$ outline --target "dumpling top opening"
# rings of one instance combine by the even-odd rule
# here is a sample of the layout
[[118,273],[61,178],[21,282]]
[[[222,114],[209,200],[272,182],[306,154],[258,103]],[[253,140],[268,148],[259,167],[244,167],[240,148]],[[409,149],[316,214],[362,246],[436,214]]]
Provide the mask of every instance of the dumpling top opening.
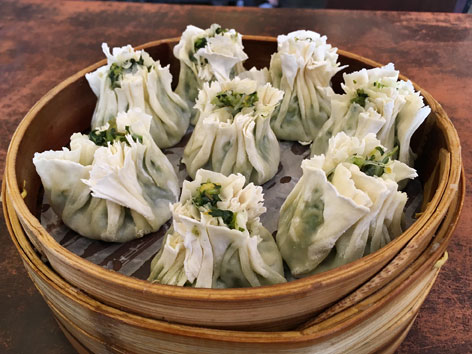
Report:
[[194,181],[190,182],[185,180],[180,201],[172,206],[174,212],[184,215],[208,225],[223,226],[233,230],[244,232],[248,229],[248,225],[259,220],[260,215],[264,213],[266,209],[263,205],[263,199],[262,188],[251,183],[244,187],[245,179],[243,175],[231,175],[227,177],[219,173],[206,170],[199,170]]

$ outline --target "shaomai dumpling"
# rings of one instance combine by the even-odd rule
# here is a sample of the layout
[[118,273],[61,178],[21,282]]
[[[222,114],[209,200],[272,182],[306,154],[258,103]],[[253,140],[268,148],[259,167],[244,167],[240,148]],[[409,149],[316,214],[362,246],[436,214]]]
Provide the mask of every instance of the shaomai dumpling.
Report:
[[281,105],[274,113],[271,124],[274,131],[279,139],[304,142],[311,142],[330,115],[330,96],[333,92],[331,85],[331,79],[342,68],[338,62],[337,48],[334,48],[326,42],[327,37],[312,31],[299,30],[285,35],[279,35],[277,39],[278,51],[272,55],[270,66],[270,73],[273,86],[284,91],[285,95]]
[[263,202],[262,188],[251,183],[244,187],[246,181],[242,175],[231,175],[227,177],[219,173],[205,170],[198,170],[194,181],[184,181],[180,202],[171,205],[173,220],[172,226],[166,234],[161,248],[151,263],[151,273],[148,280],[157,283],[172,285],[213,288],[251,287],[275,284],[284,282],[282,259],[272,236],[260,221],[259,216],[266,211]]
[[154,142],[150,134],[151,117],[137,108],[124,113],[119,113],[115,120],[110,120],[102,127],[92,130],[88,135],[77,133],[73,134],[70,140],[70,149],[64,148],[59,151],[45,151],[34,155],[33,162],[40,177],[45,191],[45,195],[54,210],[68,227],[86,237],[105,241],[124,242],[158,230],[171,216],[169,204],[177,200],[179,193],[179,185],[176,173],[169,161]]
[[161,148],[174,146],[182,139],[189,125],[190,111],[184,100],[171,89],[172,77],[168,66],[162,68],[159,61],[155,61],[143,50],[134,50],[130,45],[119,48],[113,48],[112,54],[107,44],[103,43],[102,49],[107,58],[107,64],[91,73],[85,74],[91,88],[98,99],[92,119],[92,129],[98,128],[106,124],[109,120],[114,119],[119,112],[127,111],[128,109],[139,108],[152,117],[150,129],[150,133],[157,145]]
[[[232,79],[240,73],[245,71],[243,63],[248,57],[244,50],[242,42],[242,36],[233,29],[224,29],[214,23],[210,28],[204,30],[192,25],[187,26],[186,30],[182,34],[180,42],[174,48],[174,55],[180,62],[180,69],[179,80],[176,92],[187,102],[188,107],[192,108],[198,95],[198,90],[203,87],[203,83],[213,81],[224,81]],[[193,110],[192,113],[191,123],[195,125],[198,119],[197,111]]]
[[257,81],[258,85],[264,85],[271,82],[270,74],[269,70],[265,67],[261,69],[257,69],[256,67],[253,67],[249,70],[241,72],[238,76],[241,79],[249,79]]
[[194,179],[198,169],[203,168],[222,173],[227,176],[232,173],[239,173],[245,176],[247,181],[260,185],[272,178],[277,172],[280,159],[280,150],[278,141],[270,126],[270,117],[276,106],[283,97],[283,92],[274,88],[269,84],[261,86],[254,80],[236,78],[230,81],[205,83],[199,94],[196,106],[200,113],[200,118],[188,143],[185,148],[183,158],[188,174]]
[[431,111],[430,107],[425,105],[421,96],[414,88],[410,81],[398,80],[399,73],[391,63],[383,67],[362,70],[348,74],[344,74],[344,82],[341,87],[345,93],[332,95],[331,105],[331,116],[321,129],[313,143],[311,149],[312,155],[325,153],[328,148],[328,139],[340,132],[361,139],[369,133],[375,133],[383,146],[390,150],[399,145],[398,159],[412,167],[415,156],[410,147],[410,142],[413,134],[423,122]]
[[398,149],[388,151],[373,134],[368,134],[363,140],[348,136],[342,132],[330,139],[326,156],[318,155],[302,162],[303,175],[285,201],[281,209],[276,240],[282,255],[294,276],[299,277],[331,269],[350,262],[376,251],[401,234],[403,210],[407,200],[407,194],[398,190],[398,181],[417,177],[416,171],[405,164],[394,159]]

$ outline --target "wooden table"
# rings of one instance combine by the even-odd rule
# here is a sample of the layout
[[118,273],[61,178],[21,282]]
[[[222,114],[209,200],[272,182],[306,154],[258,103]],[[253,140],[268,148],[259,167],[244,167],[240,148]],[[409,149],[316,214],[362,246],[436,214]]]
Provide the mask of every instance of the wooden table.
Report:
[[[330,43],[342,49],[354,52],[382,63],[394,62],[399,70],[432,94],[443,106],[458,130],[462,143],[465,168],[469,177],[472,173],[472,16],[459,14],[325,10],[300,10],[200,7],[104,2],[2,0],[0,4],[0,168],[2,175],[9,140],[20,120],[39,98],[60,82],[77,71],[103,58],[100,48],[101,42],[108,42],[110,47],[128,44],[136,45],[162,38],[179,36],[188,23],[205,28],[216,22],[245,34],[276,35],[299,29],[309,29],[327,35]],[[471,198],[468,192],[461,220],[449,248],[449,260],[443,268],[410,333],[399,349],[398,353],[472,353],[472,219]],[[2,215],[0,230],[2,241],[0,249],[0,352],[31,353],[68,353],[73,350],[60,331],[50,312],[24,271],[23,266],[8,236]]]

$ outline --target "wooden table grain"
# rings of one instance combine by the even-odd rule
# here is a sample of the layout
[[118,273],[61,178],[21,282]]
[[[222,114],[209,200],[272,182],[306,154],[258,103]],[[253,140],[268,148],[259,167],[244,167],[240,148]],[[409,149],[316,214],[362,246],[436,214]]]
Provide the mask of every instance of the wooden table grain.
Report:
[[[309,29],[328,36],[328,41],[335,46],[384,63],[393,62],[399,70],[432,94],[443,106],[458,130],[462,145],[466,176],[472,176],[472,15],[460,14],[292,9],[272,9],[203,7],[107,2],[1,0],[0,5],[0,171],[2,175],[9,141],[20,120],[39,98],[61,81],[81,69],[103,58],[100,48],[101,42],[107,42],[111,47],[129,44],[136,45],[162,38],[179,36],[188,23],[205,28],[214,22],[237,30],[243,34],[276,35],[299,29]],[[442,269],[436,283],[421,309],[418,318],[397,353],[472,353],[472,222],[471,195],[468,191],[461,220],[449,247],[449,260]],[[74,351],[59,329],[46,305],[25,273],[21,261],[8,236],[2,215],[0,229],[0,352],[25,353],[69,353]]]

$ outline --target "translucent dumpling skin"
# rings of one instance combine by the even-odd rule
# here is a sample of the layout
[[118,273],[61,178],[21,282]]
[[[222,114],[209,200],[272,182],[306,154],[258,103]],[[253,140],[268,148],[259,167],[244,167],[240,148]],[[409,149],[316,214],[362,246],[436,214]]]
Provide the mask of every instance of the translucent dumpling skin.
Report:
[[398,160],[412,167],[416,156],[410,148],[411,137],[431,112],[430,106],[425,106],[423,99],[410,82],[399,80],[399,73],[391,63],[383,67],[362,70],[348,74],[344,74],[344,82],[341,86],[345,94],[333,94],[331,101],[331,115],[322,127],[314,140],[311,149],[312,155],[324,154],[328,148],[328,142],[330,138],[343,131],[346,135],[361,139],[370,133],[374,133],[383,146],[390,150],[399,145]]
[[242,175],[231,175],[227,177],[219,173],[199,169],[193,182],[185,181],[183,186],[182,195],[179,202],[172,205],[173,226],[166,234],[161,249],[152,261],[149,281],[163,284],[209,288],[250,287],[275,284],[284,282],[282,259],[272,236],[260,223],[259,217],[265,210],[263,205],[262,188],[255,186],[251,183],[244,187],[246,181]]
[[59,151],[47,151],[35,154],[33,162],[44,186],[45,194],[53,209],[62,219],[66,225],[83,236],[104,241],[123,242],[137,238],[159,229],[171,216],[169,203],[177,201],[179,190],[178,179],[173,167],[154,142],[149,132],[152,117],[137,109],[124,113],[120,113],[115,120],[87,135],[76,133],[71,136],[70,147]]
[[184,100],[171,89],[172,77],[169,70],[169,66],[162,67],[159,61],[154,61],[144,50],[134,50],[130,45],[119,48],[113,48],[112,54],[105,42],[102,47],[107,59],[107,64],[93,72],[85,74],[90,86],[97,97],[97,102],[91,124],[93,129],[103,126],[110,120],[115,118],[119,112],[125,112],[130,109],[138,108],[152,117],[150,131],[152,137],[159,148],[167,148],[175,145],[182,139],[189,125],[190,111]]
[[195,26],[189,25],[183,33],[179,42],[174,48],[173,52],[175,57],[180,61],[180,67],[179,80],[176,92],[184,99],[191,111],[191,122],[194,126],[198,120],[198,111],[193,109],[198,94],[198,90],[202,88],[204,83],[215,81],[223,82],[231,79],[245,71],[243,63],[248,57],[244,50],[242,42],[242,36],[233,29],[225,29],[215,23],[209,28],[204,30]]
[[272,128],[279,139],[306,142],[311,142],[330,115],[330,97],[333,92],[331,88],[331,79],[342,68],[337,61],[338,59],[337,48],[332,48],[326,41],[326,36],[321,36],[316,32],[300,30],[285,35],[281,35],[277,37],[278,51],[271,57],[270,72],[272,83],[275,87],[284,91],[285,95],[280,105],[273,115],[271,122]]
[[253,80],[236,78],[223,83],[215,82],[210,84],[206,83],[200,92],[196,105],[200,113],[200,118],[188,143],[185,148],[182,162],[186,165],[188,174],[194,178],[198,170],[202,168],[222,173],[227,176],[233,173],[239,173],[245,176],[246,181],[261,185],[270,179],[276,174],[280,160],[280,152],[279,143],[270,125],[270,116],[283,96],[283,92],[274,88],[268,83],[262,86]]
[[[326,258],[335,245],[338,238],[363,216],[369,212],[370,200],[363,198],[354,199],[341,194],[334,185],[327,180],[325,172],[317,166],[316,161],[306,160],[302,163],[303,175],[282,206],[280,216],[276,240],[283,258],[287,263],[294,276],[300,276],[311,272]],[[345,187],[352,189],[351,194],[360,193],[352,184]],[[337,171],[341,173],[346,171]]]
[[277,244],[283,257],[294,276],[299,277],[328,270],[355,260],[376,251],[401,234],[403,210],[407,200],[407,195],[399,190],[398,184],[401,180],[417,177],[416,171],[394,158],[398,153],[398,148],[388,151],[373,134],[368,134],[363,140],[348,136],[341,132],[329,140],[329,145],[326,155],[316,155],[310,159],[302,162],[303,175],[285,201],[281,209],[277,235]]

